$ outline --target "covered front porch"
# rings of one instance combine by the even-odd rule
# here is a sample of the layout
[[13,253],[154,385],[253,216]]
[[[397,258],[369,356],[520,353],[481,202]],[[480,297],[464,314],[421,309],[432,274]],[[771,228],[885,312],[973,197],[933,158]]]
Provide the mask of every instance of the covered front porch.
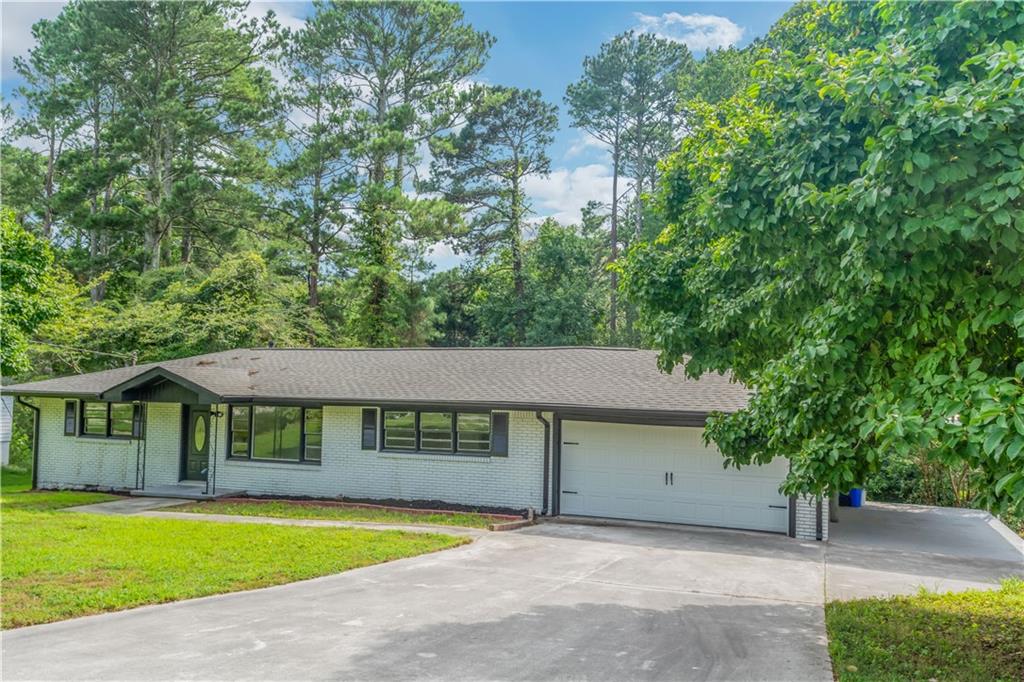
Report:
[[223,450],[225,416],[217,404],[219,396],[163,368],[155,368],[102,393],[103,400],[143,404],[146,416],[144,433],[137,442],[135,486],[129,491],[132,496],[194,500],[207,500],[246,494],[245,490],[217,485],[218,454]]

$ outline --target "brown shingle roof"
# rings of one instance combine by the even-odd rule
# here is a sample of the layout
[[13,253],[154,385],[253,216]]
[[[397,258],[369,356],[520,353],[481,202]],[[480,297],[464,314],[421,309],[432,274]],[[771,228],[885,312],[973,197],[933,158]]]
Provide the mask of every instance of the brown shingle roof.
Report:
[[580,347],[545,348],[294,349],[240,349],[5,387],[5,392],[19,394],[96,396],[155,367],[164,369],[226,400],[302,400],[359,404],[415,403],[476,404],[539,409],[546,408],[613,410],[659,413],[731,412],[746,406],[749,391],[726,376],[710,373],[696,380],[686,378],[681,370],[668,376],[657,369],[655,352],[631,349]]

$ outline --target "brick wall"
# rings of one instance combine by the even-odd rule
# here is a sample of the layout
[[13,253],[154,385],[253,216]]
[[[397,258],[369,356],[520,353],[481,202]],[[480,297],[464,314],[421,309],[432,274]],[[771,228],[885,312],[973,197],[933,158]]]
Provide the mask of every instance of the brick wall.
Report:
[[44,488],[74,488],[129,489],[136,487],[137,464],[141,459],[141,447],[146,447],[147,483],[176,483],[178,455],[180,446],[180,404],[155,404],[147,405],[147,441],[64,436],[64,399],[48,398],[38,400],[40,411],[38,485]]
[[[795,538],[803,540],[817,540],[817,511],[818,499],[810,496],[799,496],[793,502],[796,507],[796,519]],[[821,500],[821,523],[822,541],[828,541],[829,513],[827,500]]]
[[217,448],[216,485],[217,489],[240,489],[256,495],[280,495],[415,500],[437,500],[459,504],[542,509],[544,429],[533,412],[509,412],[509,453],[507,457],[484,457],[406,453],[388,453],[361,449],[361,407],[324,406],[322,460],[320,466],[269,462],[226,460],[226,406],[219,406],[222,416],[213,423],[216,439],[210,443]]

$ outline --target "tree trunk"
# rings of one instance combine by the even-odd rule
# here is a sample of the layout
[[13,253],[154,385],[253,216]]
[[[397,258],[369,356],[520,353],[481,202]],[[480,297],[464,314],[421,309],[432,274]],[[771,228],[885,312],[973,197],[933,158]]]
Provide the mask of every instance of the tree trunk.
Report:
[[45,202],[42,229],[43,237],[48,241],[52,238],[53,211],[52,213],[53,182],[55,165],[56,147],[55,137],[56,133],[51,129],[49,133],[48,148],[47,167],[44,182],[44,192]]
[[191,261],[193,246],[193,238],[191,229],[188,227],[184,227],[182,231],[181,242],[181,263],[185,265],[189,264]]
[[308,272],[308,306],[314,310],[318,309],[320,303],[318,289],[320,269],[320,264],[318,252],[318,245],[312,243],[310,255],[311,259]]
[[525,341],[526,326],[524,301],[525,293],[525,285],[523,271],[521,233],[521,199],[518,178],[513,183],[512,210],[512,223],[510,227],[510,247],[512,262],[514,293],[516,298],[514,318],[515,326],[515,337],[512,345],[522,345]]
[[[613,176],[610,235],[610,263],[615,263],[618,255],[618,183],[620,159],[619,142],[617,136],[613,148]],[[609,319],[610,342],[614,345],[617,337],[617,274],[613,269],[610,274],[610,285],[611,289],[610,296]]]
[[[90,213],[93,218],[93,226],[89,232],[91,273],[94,278],[98,275],[97,263],[105,250],[102,243],[104,237],[103,231],[95,226],[95,218],[100,212],[99,198],[97,194],[93,193],[90,199]],[[94,174],[99,172],[100,142],[100,102],[98,94],[94,94],[92,116],[93,122],[92,161]],[[105,296],[106,282],[99,282],[90,288],[90,298],[93,303],[100,302]],[[110,185],[109,181],[105,190],[103,212],[107,211]]]

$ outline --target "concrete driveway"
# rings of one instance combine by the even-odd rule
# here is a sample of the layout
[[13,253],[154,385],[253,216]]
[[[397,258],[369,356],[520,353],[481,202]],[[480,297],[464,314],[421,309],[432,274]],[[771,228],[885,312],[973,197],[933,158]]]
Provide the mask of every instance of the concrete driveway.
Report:
[[985,513],[898,505],[870,505],[860,510],[844,510],[828,544],[804,543],[774,535],[682,527],[546,524],[511,533],[488,533],[469,546],[294,584],[91,617],[3,633],[3,679],[285,679],[720,680],[831,680],[822,607],[826,591],[831,599],[915,591],[920,586],[942,589],[995,586],[1002,577],[1024,574],[1024,552],[1019,539]]
[[838,523],[830,524],[830,537],[826,557],[826,591],[828,600],[915,593],[922,587],[939,592],[972,589],[993,589],[1004,578],[1012,576],[1024,577],[1024,540],[985,511],[900,504],[869,503],[863,509],[840,508]]
[[3,636],[3,671],[5,680],[36,679],[496,679],[831,680],[822,611],[823,547],[770,535],[739,532],[546,524],[517,532],[489,534],[466,547],[279,587],[144,608],[10,631]]

